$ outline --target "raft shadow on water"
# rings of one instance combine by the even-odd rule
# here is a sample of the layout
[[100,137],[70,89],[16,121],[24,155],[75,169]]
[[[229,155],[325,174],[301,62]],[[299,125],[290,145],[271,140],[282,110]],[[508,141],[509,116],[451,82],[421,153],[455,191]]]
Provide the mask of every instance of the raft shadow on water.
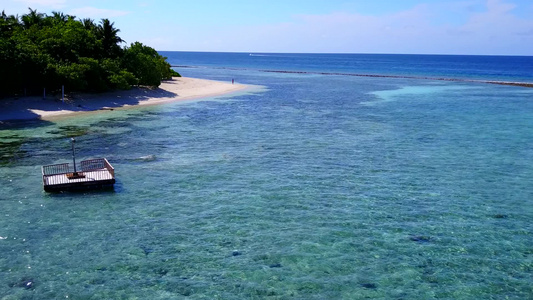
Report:
[[104,194],[113,195],[119,193],[123,190],[121,182],[117,178],[114,186],[100,188],[94,189],[85,189],[64,191],[54,192],[47,192],[47,195],[56,199],[73,199],[72,196],[76,196],[76,198],[81,197],[91,197],[97,195],[106,195]]

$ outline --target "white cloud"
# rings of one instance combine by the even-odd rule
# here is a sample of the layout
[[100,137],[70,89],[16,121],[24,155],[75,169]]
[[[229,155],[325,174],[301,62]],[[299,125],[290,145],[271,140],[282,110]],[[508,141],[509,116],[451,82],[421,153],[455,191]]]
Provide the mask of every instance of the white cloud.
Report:
[[467,22],[455,28],[458,32],[462,32],[465,38],[457,41],[473,47],[489,49],[497,49],[507,52],[514,52],[518,54],[532,55],[533,43],[533,37],[527,34],[533,31],[533,20],[520,18],[512,13],[516,6],[501,0],[487,0],[486,11],[472,14]]
[[[533,55],[533,20],[519,17],[513,14],[514,5],[507,0],[485,0],[481,9],[471,10],[461,19],[454,18],[453,13],[459,8],[450,6],[446,12],[442,5],[422,4],[407,10],[384,15],[368,15],[341,12],[324,15],[296,15],[291,22],[244,28],[224,28],[214,29],[186,42],[182,41],[181,45],[188,44],[197,50],[218,51],[311,52],[391,53],[465,54],[500,54]],[[439,18],[438,25],[434,21],[435,17]]]
[[[416,51],[412,46],[425,36],[429,25],[430,13],[425,5],[419,5],[410,10],[387,15],[377,16],[339,12],[325,15],[298,15],[290,22],[272,25],[260,26],[245,29],[237,28],[214,33],[203,40],[208,40],[213,48],[208,50],[214,50],[218,47],[225,47],[225,51],[240,51],[245,50],[283,52],[364,52],[375,53],[406,52],[410,53]],[[227,36],[224,32],[232,32],[231,36]],[[247,47],[248,49],[235,49],[238,47]],[[217,40],[221,41],[220,44],[213,44]],[[409,45],[403,48],[404,44]]]
[[74,15],[79,18],[92,18],[97,19],[118,17],[126,15],[130,13],[129,11],[117,10],[102,9],[93,7],[83,7],[81,8],[73,9],[69,11],[69,14]]

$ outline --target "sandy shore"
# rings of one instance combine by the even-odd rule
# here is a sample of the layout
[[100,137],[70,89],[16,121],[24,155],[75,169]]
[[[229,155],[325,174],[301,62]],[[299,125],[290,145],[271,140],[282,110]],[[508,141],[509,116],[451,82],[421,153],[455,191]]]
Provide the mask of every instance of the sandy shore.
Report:
[[154,105],[171,102],[217,96],[246,89],[247,85],[193,78],[178,77],[170,81],[165,81],[156,89],[135,88],[131,90],[100,94],[76,94],[62,102],[60,98],[51,96],[44,99],[40,97],[29,97],[0,99],[0,121],[37,119],[50,120],[60,117],[92,111],[107,110],[143,105]]

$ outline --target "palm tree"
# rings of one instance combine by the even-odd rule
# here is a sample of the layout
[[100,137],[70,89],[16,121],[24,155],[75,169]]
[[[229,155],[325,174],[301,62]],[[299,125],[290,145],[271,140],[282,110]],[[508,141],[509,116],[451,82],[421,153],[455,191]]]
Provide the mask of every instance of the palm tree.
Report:
[[5,11],[1,11],[3,12],[0,15],[0,35],[7,33],[13,32],[14,29],[20,25],[19,21],[18,16],[10,15],[9,16],[5,14]]
[[119,44],[124,42],[118,35],[119,29],[113,27],[114,23],[110,22],[109,19],[102,19],[101,24],[97,28],[97,37],[102,41],[102,45],[104,52],[105,56],[110,57],[114,57],[118,55],[121,50]]
[[81,20],[81,21],[85,29],[90,30],[94,32],[96,32],[98,27],[97,26],[92,19],[88,18],[85,18]]
[[26,29],[28,29],[34,25],[41,25],[44,19],[44,14],[40,13],[36,13],[38,12],[29,8],[30,12],[27,14],[22,16],[21,20],[23,25]]
[[53,11],[52,14],[53,22],[56,24],[62,23],[66,23],[69,18],[70,17],[60,12]]

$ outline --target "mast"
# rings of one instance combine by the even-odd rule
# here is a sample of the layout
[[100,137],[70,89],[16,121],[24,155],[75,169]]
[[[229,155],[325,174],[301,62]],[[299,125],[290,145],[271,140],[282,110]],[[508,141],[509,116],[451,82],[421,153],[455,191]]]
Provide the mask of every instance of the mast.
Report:
[[76,165],[75,156],[75,138],[71,138],[72,144],[72,155],[74,171],[74,175],[77,175]]

